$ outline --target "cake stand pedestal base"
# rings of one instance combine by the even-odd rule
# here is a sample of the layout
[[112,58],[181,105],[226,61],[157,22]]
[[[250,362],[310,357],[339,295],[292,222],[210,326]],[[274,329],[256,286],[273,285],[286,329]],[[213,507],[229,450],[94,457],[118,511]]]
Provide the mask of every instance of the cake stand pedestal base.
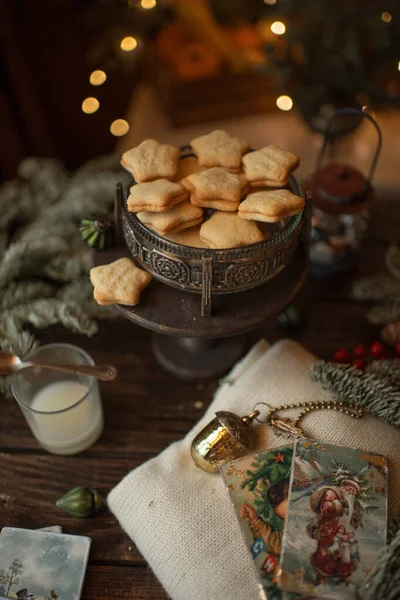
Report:
[[246,338],[242,335],[219,339],[211,339],[187,337],[174,337],[163,334],[153,333],[153,351],[160,365],[180,378],[189,381],[196,381],[224,374],[238,360],[242,357],[246,349]]
[[[244,353],[246,349],[246,339],[245,334],[258,328],[266,319],[277,316],[291,304],[306,280],[308,265],[308,241],[306,235],[302,235],[295,253],[291,261],[278,275],[261,285],[246,291],[229,294],[214,294],[212,315],[208,317],[201,317],[201,295],[164,284],[154,278],[142,295],[140,302],[137,306],[128,306],[116,305],[115,308],[127,319],[154,332],[153,350],[157,359],[161,366],[183,379],[200,380],[227,372]],[[108,250],[94,252],[93,261],[95,266],[109,263],[130,254],[126,245],[122,244]]]

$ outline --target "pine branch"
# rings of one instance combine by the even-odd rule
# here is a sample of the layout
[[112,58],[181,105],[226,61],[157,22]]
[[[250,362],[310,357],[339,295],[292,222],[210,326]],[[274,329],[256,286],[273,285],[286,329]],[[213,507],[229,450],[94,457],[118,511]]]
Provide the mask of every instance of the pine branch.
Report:
[[368,598],[376,600],[384,599],[387,600],[398,600],[400,593],[400,531],[398,531],[392,541],[382,552],[368,583]]
[[[113,307],[101,307],[93,301],[93,290],[88,278],[88,273],[91,266],[91,251],[80,239],[79,224],[82,218],[101,216],[110,212],[113,205],[116,184],[120,182],[127,183],[129,175],[121,170],[117,156],[108,156],[88,163],[69,179],[62,165],[53,160],[32,158],[24,160],[20,165],[17,179],[0,186],[0,348],[9,350],[22,357],[37,344],[34,337],[30,332],[23,329],[24,325],[43,328],[59,322],[73,331],[92,336],[97,330],[97,319],[115,318],[118,314]],[[7,378],[0,378],[0,391],[9,393],[10,388]]]
[[366,372],[374,375],[383,381],[385,381],[390,385],[394,387],[400,388],[400,363],[394,360],[384,360],[380,361],[374,361],[366,367]]
[[391,299],[394,300],[400,296],[400,279],[394,279],[391,275],[384,273],[379,274],[363,278],[356,280],[353,286],[352,293],[353,298],[357,300],[374,301],[378,302],[383,300],[387,301]]
[[398,514],[395,518],[391,519],[388,524],[388,543],[392,543],[391,542],[396,535],[400,530],[400,514]]
[[10,318],[4,323],[0,322],[0,349],[2,350],[11,352],[22,358],[38,346],[38,344],[34,337],[29,331],[23,330],[19,327],[19,322],[12,318]]
[[354,406],[375,414],[380,418],[394,425],[400,425],[400,390],[379,379],[375,374],[365,374],[353,366],[327,363],[323,361],[319,361],[311,365],[309,373],[312,380],[318,383],[335,397],[350,405]]
[[6,286],[12,281],[18,278],[29,276],[38,276],[42,275],[46,267],[47,262],[60,254],[69,254],[70,248],[67,242],[59,238],[48,237],[44,238],[42,238],[30,243],[21,242],[11,245],[6,251],[0,266],[0,288]]
[[35,299],[41,298],[45,298],[53,296],[57,288],[53,283],[40,280],[23,280],[21,281],[13,282],[9,284],[0,297],[0,310],[10,309],[19,304],[29,302]]
[[386,302],[373,307],[367,313],[367,321],[372,325],[378,325],[380,326],[388,324],[395,321],[400,320],[400,295],[398,298],[391,302]]
[[90,336],[97,332],[97,326],[94,320],[84,311],[80,305],[74,302],[65,302],[58,298],[36,299],[32,303],[23,304],[2,313],[0,323],[5,323],[10,319],[20,326],[24,324],[29,324],[39,329],[42,329],[60,322],[67,328],[77,333],[81,333]]

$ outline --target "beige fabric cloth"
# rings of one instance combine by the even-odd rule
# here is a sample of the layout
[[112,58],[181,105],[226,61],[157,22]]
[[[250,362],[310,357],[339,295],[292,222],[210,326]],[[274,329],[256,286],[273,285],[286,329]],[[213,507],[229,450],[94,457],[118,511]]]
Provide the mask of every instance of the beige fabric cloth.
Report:
[[[299,401],[327,400],[330,396],[308,378],[308,368],[316,358],[292,340],[284,340],[271,347],[262,339],[233,370],[221,385],[211,405],[201,420],[184,439],[171,445],[157,457],[149,461],[130,473],[108,496],[109,506],[147,561],[173,600],[256,600],[263,597],[250,557],[247,552],[220,474],[207,474],[194,466],[189,452],[191,440],[213,417],[216,410],[229,410],[240,415],[248,414],[256,403],[262,401],[277,405]],[[392,516],[400,512],[400,429],[386,424],[371,416],[365,416],[358,422],[341,413],[320,411],[308,414],[303,423],[305,434],[324,441],[380,452],[389,457],[390,512]],[[258,450],[282,445],[282,438],[277,438],[266,425],[256,425],[254,429]]]

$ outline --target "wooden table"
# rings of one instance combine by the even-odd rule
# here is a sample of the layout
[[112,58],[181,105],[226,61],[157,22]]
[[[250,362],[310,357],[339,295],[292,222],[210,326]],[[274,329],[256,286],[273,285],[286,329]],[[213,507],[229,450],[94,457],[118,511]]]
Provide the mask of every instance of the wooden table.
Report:
[[[83,596],[83,600],[165,600],[167,596],[130,539],[120,528],[114,517],[105,509],[98,516],[83,520],[70,518],[55,507],[55,500],[72,487],[82,485],[99,489],[105,497],[124,475],[161,451],[168,445],[184,436],[202,414],[210,402],[218,382],[214,380],[196,384],[182,382],[159,368],[151,352],[151,333],[125,320],[100,323],[100,332],[91,339],[71,334],[59,326],[38,333],[42,342],[68,342],[81,346],[89,352],[98,363],[114,363],[119,371],[119,377],[113,382],[101,385],[106,424],[103,435],[94,447],[80,455],[72,457],[56,457],[41,450],[32,436],[15,401],[1,401],[1,452],[0,525],[34,528],[60,524],[66,533],[91,536],[93,542]],[[357,343],[369,344],[379,337],[379,331],[365,323],[365,307],[349,299],[349,291],[354,275],[348,275],[333,280],[308,282],[298,298],[298,305],[307,315],[307,325],[302,333],[291,335],[316,355],[329,360],[338,347],[350,348]],[[372,238],[364,248],[359,274],[373,273],[382,266],[382,259],[388,240],[399,238],[400,224],[400,201],[382,201],[377,206],[372,225]],[[263,337],[273,342],[284,335],[273,318],[249,335],[249,344]]]

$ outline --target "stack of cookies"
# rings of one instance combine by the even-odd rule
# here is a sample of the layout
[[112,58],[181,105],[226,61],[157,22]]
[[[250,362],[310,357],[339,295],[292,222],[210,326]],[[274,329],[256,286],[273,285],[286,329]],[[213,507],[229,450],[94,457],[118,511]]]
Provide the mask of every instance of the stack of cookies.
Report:
[[274,145],[250,152],[250,143],[221,130],[215,130],[209,134],[193,139],[190,143],[197,160],[192,162],[187,170],[183,165],[188,159],[181,159],[178,148],[152,140],[145,140],[138,146],[124,153],[120,162],[133,176],[137,183],[131,188],[128,200],[128,210],[137,214],[138,219],[147,227],[165,238],[184,245],[221,249],[245,246],[261,241],[270,235],[269,224],[283,223],[285,219],[300,212],[304,206],[304,200],[286,189],[290,175],[299,163],[299,157]]
[[[241,247],[260,242],[270,235],[270,227],[302,211],[305,200],[287,190],[289,176],[299,163],[297,156],[274,145],[250,152],[250,143],[221,130],[215,130],[209,134],[193,139],[190,143],[196,158],[180,159],[180,150],[176,147],[149,139],[124,153],[121,160],[122,166],[132,174],[136,183],[130,190],[127,206],[145,226],[171,241],[192,247],[221,249]],[[151,275],[136,266],[131,259],[124,258],[107,265],[91,269],[91,280],[94,286],[94,298],[100,304],[110,304],[115,303],[133,305],[138,303],[142,292],[151,280]]]

